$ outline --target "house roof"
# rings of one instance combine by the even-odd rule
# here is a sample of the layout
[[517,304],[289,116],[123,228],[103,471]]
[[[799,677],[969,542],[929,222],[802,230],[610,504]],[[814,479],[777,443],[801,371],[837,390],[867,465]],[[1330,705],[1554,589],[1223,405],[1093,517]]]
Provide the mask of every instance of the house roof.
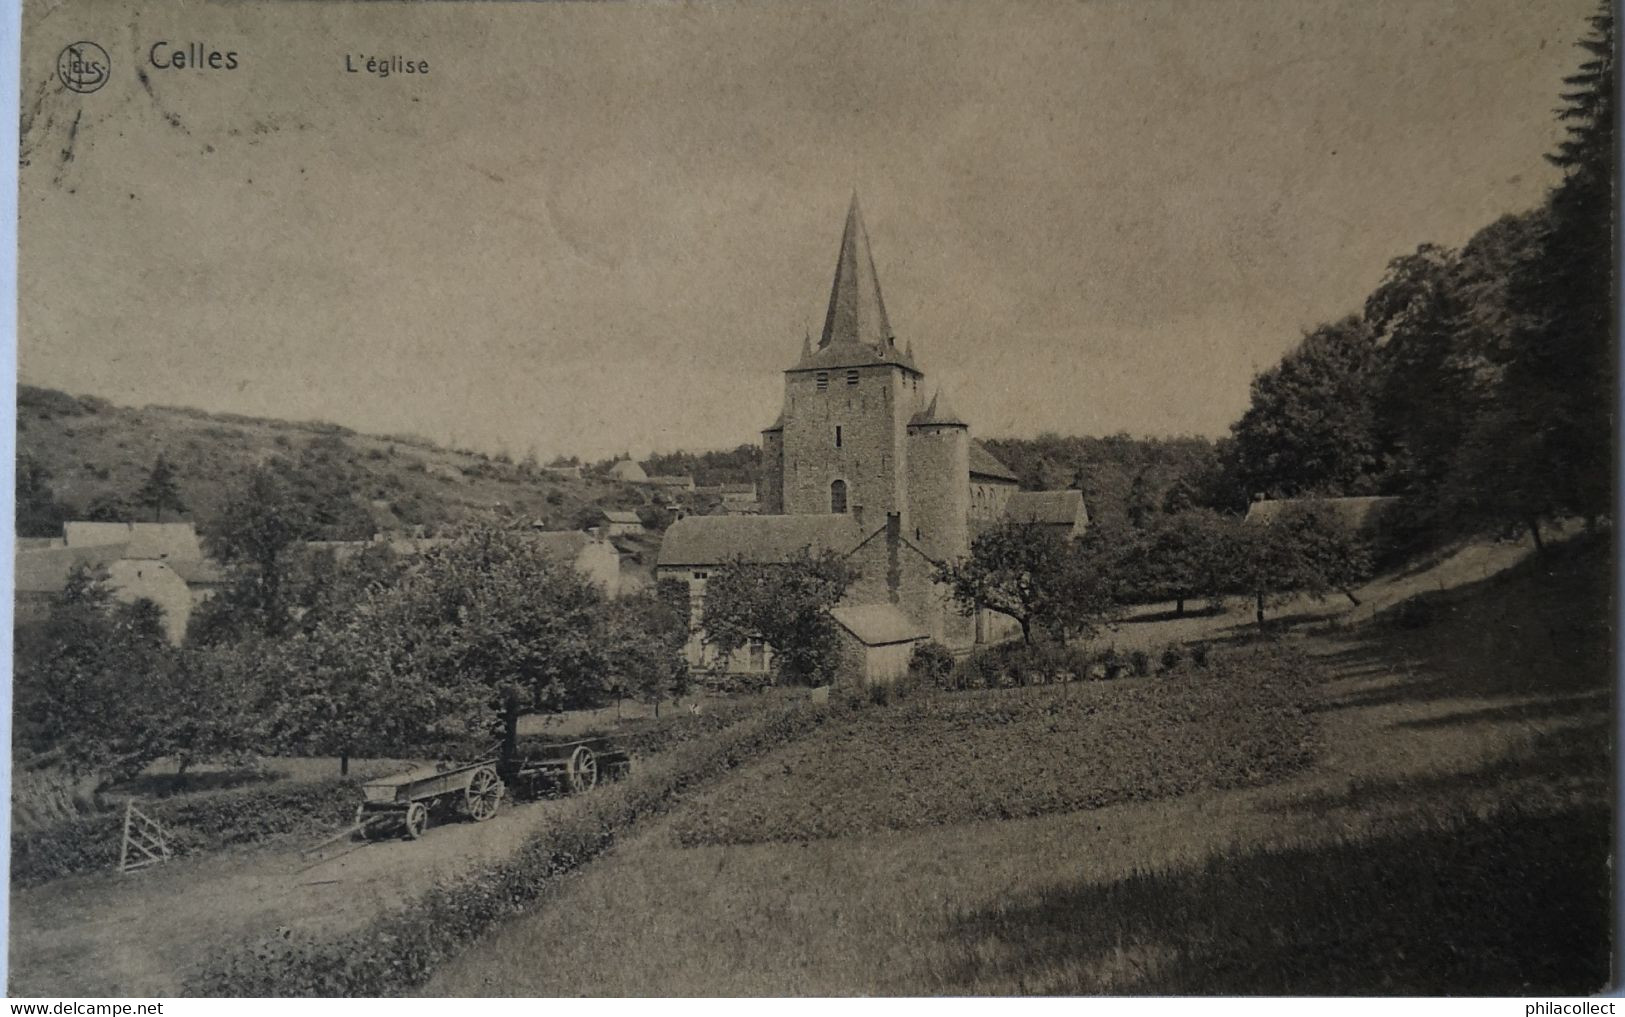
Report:
[[609,469],[609,473],[616,478],[625,481],[641,481],[647,479],[647,474],[637,462],[628,459],[615,462]]
[[165,559],[198,560],[205,557],[194,527],[190,522],[152,523],[87,522],[64,522],[64,536],[68,548],[116,544],[128,545],[123,557],[137,559]]
[[1024,491],[1011,492],[1005,504],[1004,517],[1013,522],[1076,526],[1087,525],[1088,518],[1081,491],[1074,490],[1032,492]]
[[1344,525],[1357,530],[1369,525],[1381,510],[1399,501],[1398,497],[1384,496],[1357,496],[1349,497],[1267,499],[1254,502],[1249,506],[1245,521],[1249,523],[1269,525],[1290,509],[1312,506],[1323,506],[1338,517]]
[[859,605],[841,605],[831,609],[830,615],[843,627],[865,645],[872,646],[910,642],[926,638],[927,632],[895,605],[888,603]]
[[690,516],[675,522],[666,530],[657,558],[657,566],[716,565],[738,557],[751,562],[782,561],[805,549],[816,552],[828,549],[844,553],[859,544],[863,536],[854,518],[846,514],[819,514],[815,515],[754,515]]
[[84,547],[67,547],[36,549],[18,549],[15,558],[15,590],[19,593],[58,593],[64,588],[69,572],[77,565],[106,565],[125,556],[126,544],[101,544]]
[[38,550],[50,548],[60,548],[66,546],[65,540],[61,538],[41,537],[16,537],[14,546],[16,550]]
[[849,207],[839,249],[824,326],[816,350],[806,344],[794,370],[826,369],[891,364],[919,373],[908,353],[898,348],[887,316],[858,199],[854,193]]
[[534,531],[524,535],[524,539],[540,547],[547,553],[555,557],[573,562],[587,545],[595,540],[590,534],[582,531]]
[[661,476],[648,476],[646,482],[652,485],[661,486],[675,486],[689,488],[695,486],[692,476],[670,475]]
[[619,524],[634,524],[641,525],[641,521],[635,512],[628,510],[621,510],[603,509],[603,515],[609,522]]
[[1014,482],[1017,480],[1014,474],[1001,462],[980,442],[973,439],[969,444],[969,467],[971,475],[977,475]]

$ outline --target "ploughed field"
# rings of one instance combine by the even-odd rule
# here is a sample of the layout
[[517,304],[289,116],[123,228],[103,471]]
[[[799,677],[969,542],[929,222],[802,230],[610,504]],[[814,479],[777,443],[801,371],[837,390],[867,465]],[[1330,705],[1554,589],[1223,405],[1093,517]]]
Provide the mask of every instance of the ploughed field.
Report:
[[797,841],[983,820],[1010,819],[1163,798],[1206,788],[1234,787],[1277,780],[1309,763],[1315,748],[1315,723],[1307,709],[1312,669],[1304,655],[1286,648],[1258,648],[1217,655],[1206,668],[1189,663],[1160,675],[1036,687],[923,694],[858,712],[851,718],[769,755],[725,783],[700,793],[674,821],[675,834],[683,845]]

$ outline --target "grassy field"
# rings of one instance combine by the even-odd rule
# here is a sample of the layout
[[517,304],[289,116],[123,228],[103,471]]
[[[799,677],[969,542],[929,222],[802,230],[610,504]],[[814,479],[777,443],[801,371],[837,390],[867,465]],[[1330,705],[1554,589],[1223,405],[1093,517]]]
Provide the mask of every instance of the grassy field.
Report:
[[[1311,767],[1260,786],[1200,790],[1174,797],[1038,816],[789,841],[685,846],[683,809],[576,876],[541,910],[503,926],[439,974],[429,993],[558,995],[1124,993],[1591,993],[1609,981],[1613,709],[1608,548],[1600,541],[1578,541],[1514,568],[1435,593],[1428,607],[1382,614],[1357,629],[1304,636],[1297,643],[1320,662],[1312,706],[1323,747]],[[748,770],[717,791],[741,814],[795,811]],[[885,800],[906,813],[914,789],[898,780]],[[712,808],[709,792],[691,807]]]

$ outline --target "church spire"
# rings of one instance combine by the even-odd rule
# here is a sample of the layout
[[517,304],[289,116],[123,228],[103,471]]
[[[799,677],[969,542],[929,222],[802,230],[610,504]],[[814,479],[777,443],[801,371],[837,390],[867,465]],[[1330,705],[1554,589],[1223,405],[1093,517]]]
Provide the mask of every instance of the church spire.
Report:
[[857,196],[854,191],[849,208],[841,241],[825,324],[818,346],[820,350],[833,345],[860,344],[870,346],[883,356],[892,348],[893,338],[887,317]]

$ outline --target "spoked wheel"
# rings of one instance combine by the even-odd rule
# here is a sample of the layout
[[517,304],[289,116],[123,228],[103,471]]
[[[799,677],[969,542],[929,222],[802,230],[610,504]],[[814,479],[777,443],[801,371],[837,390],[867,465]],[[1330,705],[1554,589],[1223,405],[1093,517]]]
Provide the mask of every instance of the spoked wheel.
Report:
[[404,832],[407,839],[418,839],[425,833],[428,823],[428,810],[425,804],[421,802],[412,802],[404,815]]
[[355,834],[364,840],[369,839],[372,829],[371,814],[369,814],[364,805],[358,805],[353,824],[359,828]]
[[585,745],[576,747],[569,760],[568,767],[568,776],[572,793],[580,793],[590,789],[596,785],[598,778],[598,764],[596,754]]
[[476,822],[483,822],[495,816],[504,791],[504,784],[493,767],[482,767],[473,772],[465,794],[465,808],[470,818]]

